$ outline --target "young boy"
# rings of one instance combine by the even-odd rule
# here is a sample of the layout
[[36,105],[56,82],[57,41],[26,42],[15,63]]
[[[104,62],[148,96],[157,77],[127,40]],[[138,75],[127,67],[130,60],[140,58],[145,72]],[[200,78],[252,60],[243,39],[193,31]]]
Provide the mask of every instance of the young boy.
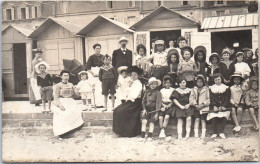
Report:
[[111,64],[111,58],[110,56],[106,54],[103,59],[103,61],[104,65],[100,68],[99,75],[99,79],[102,83],[102,93],[104,96],[104,105],[105,107],[103,111],[107,111],[107,103],[108,95],[110,92],[112,103],[112,112],[114,109],[115,98],[114,94],[116,93],[116,86],[118,77],[117,74],[116,70]]
[[165,127],[166,129],[169,121],[170,116],[172,116],[174,114],[173,109],[173,104],[171,100],[170,101],[170,96],[171,96],[174,90],[175,89],[171,87],[172,83],[172,80],[170,76],[168,75],[166,75],[163,80],[163,82],[164,88],[160,91],[162,95],[162,107],[160,111],[159,112],[159,125],[161,130],[160,133],[159,138],[164,138],[166,137],[165,132]]
[[241,121],[242,117],[242,113],[244,105],[243,98],[243,91],[241,85],[241,84],[244,79],[242,76],[242,74],[238,72],[236,72],[231,76],[231,80],[234,84],[234,85],[230,87],[231,95],[230,102],[232,106],[232,111],[231,113],[235,126],[233,130],[235,132],[239,132],[241,129],[240,125],[239,125]]
[[158,115],[160,108],[161,110],[162,102],[162,97],[161,93],[157,88],[160,84],[161,86],[161,81],[156,79],[157,78],[153,77],[149,79],[148,83],[149,89],[145,91],[144,96],[142,102],[143,109],[142,114],[142,118],[141,137],[144,138],[145,138],[146,126],[149,121],[149,128],[148,139],[151,140],[154,129],[154,122],[158,120]]

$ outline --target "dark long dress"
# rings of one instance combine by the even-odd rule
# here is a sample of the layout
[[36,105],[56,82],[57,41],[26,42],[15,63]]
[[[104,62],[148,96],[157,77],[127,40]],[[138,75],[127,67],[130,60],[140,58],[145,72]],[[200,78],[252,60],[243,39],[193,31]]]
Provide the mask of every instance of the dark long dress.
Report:
[[115,108],[114,112],[113,113],[113,130],[114,132],[122,137],[134,137],[141,134],[141,126],[140,115],[142,108],[142,101],[140,96],[142,91],[142,86],[141,81],[137,80],[133,82],[133,83],[129,90],[128,94],[130,95],[130,100],[129,100]]

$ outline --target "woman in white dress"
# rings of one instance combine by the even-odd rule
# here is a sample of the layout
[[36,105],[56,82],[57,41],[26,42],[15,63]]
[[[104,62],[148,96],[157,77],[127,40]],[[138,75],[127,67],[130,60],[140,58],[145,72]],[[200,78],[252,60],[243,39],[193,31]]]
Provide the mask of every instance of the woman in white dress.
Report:
[[53,129],[54,135],[59,137],[59,139],[62,139],[62,135],[63,135],[81,126],[84,122],[82,118],[82,110],[78,107],[77,103],[72,97],[75,93],[73,84],[68,82],[69,78],[69,72],[65,70],[62,70],[60,74],[62,81],[55,86],[56,87],[54,95],[54,103],[56,106],[56,108],[54,108],[53,121]]

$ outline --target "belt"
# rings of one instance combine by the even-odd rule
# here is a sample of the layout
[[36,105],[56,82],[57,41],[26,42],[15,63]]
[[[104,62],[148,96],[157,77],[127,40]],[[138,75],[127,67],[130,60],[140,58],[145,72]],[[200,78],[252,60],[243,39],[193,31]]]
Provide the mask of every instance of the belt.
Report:
[[167,67],[165,68],[169,67],[167,66],[155,65],[153,66],[156,68],[164,68]]

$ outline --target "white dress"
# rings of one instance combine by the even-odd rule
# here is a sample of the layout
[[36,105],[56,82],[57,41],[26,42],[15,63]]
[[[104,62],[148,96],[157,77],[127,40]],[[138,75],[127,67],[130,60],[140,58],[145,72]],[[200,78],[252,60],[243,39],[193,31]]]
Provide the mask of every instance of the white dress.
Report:
[[128,88],[129,88],[129,81],[132,79],[129,77],[124,78],[120,75],[119,74],[118,82],[119,86],[118,91],[118,95],[117,97],[121,100],[126,100],[126,96]]
[[85,80],[81,80],[77,85],[78,90],[79,88],[79,93],[81,94],[81,98],[84,99],[91,99],[92,97],[92,91],[95,86],[95,84],[91,78]]

